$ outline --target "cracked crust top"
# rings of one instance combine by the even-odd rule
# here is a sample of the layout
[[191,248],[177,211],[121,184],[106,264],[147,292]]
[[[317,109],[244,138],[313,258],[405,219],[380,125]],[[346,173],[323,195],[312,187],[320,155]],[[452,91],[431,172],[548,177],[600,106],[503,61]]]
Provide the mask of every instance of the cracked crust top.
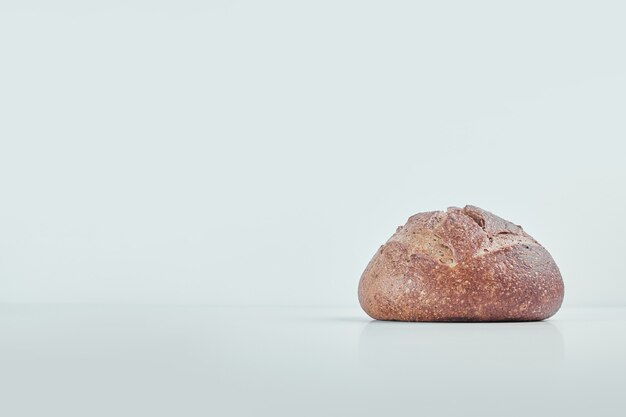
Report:
[[562,303],[564,289],[559,270],[549,253],[520,227],[478,207],[467,205],[463,209],[452,207],[445,212],[427,212],[414,215],[378,250],[362,275],[359,286],[359,300],[364,310],[374,319],[412,321],[519,321],[542,320],[554,314]]

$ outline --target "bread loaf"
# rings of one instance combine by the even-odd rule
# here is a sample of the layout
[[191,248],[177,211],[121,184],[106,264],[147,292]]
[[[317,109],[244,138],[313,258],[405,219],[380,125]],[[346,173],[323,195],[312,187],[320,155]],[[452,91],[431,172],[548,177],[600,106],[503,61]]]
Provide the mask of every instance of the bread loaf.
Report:
[[405,321],[531,321],[547,319],[560,308],[564,294],[564,285],[558,268],[548,251],[518,226],[478,207],[467,206],[462,209],[453,207],[444,212],[427,212],[414,215],[379,249],[362,274],[358,290],[359,301],[364,311],[374,319]]

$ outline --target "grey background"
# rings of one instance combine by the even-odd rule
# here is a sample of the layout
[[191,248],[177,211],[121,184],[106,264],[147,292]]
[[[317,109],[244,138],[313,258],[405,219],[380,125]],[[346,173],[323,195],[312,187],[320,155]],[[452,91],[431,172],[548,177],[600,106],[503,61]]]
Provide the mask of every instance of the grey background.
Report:
[[566,306],[626,306],[626,283],[623,272],[624,239],[626,103],[625,6],[620,2],[373,2],[369,1],[261,2],[120,1],[72,2],[3,1],[0,5],[0,302],[275,304],[279,305],[355,305],[357,279],[374,252],[410,214],[473,203],[520,224],[552,252],[566,281]]

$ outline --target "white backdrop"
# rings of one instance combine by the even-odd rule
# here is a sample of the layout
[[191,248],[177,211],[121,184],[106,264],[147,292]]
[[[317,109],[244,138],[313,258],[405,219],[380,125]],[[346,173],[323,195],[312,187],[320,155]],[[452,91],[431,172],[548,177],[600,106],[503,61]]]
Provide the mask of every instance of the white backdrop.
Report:
[[417,212],[467,204],[478,205],[519,224],[549,249],[562,270],[566,286],[565,305],[626,305],[626,280],[624,276],[626,108],[625,6],[620,2],[385,2],[351,1],[277,2],[103,1],[88,5],[78,1],[43,2],[3,1],[0,5],[0,302],[111,302],[291,305],[355,305],[358,278],[373,253],[407,217]]

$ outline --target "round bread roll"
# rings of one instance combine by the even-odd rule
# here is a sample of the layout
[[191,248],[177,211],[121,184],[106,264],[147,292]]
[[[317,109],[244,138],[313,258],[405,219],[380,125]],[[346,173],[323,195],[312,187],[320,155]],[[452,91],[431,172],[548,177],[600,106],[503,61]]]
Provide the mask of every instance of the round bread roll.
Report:
[[398,227],[395,234],[378,250],[361,276],[358,292],[359,302],[366,313],[374,319],[402,321],[530,321],[543,320],[555,314],[560,307],[564,296],[564,285],[558,268],[548,251],[518,226],[478,207],[467,206],[462,209],[453,207],[444,212],[440,211],[420,213],[410,217],[405,225]]

